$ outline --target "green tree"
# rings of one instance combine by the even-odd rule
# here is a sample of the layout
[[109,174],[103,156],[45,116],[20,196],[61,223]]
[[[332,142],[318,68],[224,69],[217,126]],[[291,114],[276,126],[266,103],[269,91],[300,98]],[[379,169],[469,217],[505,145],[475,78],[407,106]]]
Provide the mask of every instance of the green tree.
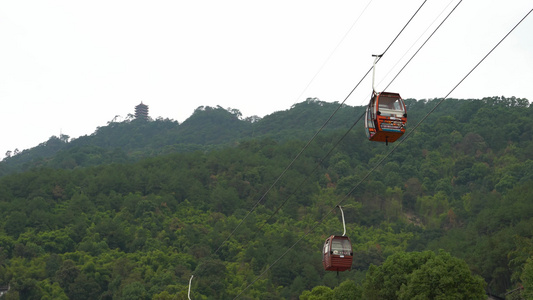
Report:
[[53,278],[56,273],[60,268],[61,267],[63,262],[61,257],[57,254],[56,253],[52,253],[47,257],[45,259],[45,273],[48,278]]
[[8,216],[6,221],[4,227],[5,232],[10,235],[16,237],[24,231],[26,225],[27,219],[26,215],[22,212],[14,211]]
[[524,289],[523,295],[525,299],[533,299],[533,257],[530,257],[525,263],[521,278]]
[[41,300],[70,300],[67,296],[64,291],[56,281],[52,283],[47,279],[40,282],[39,281],[39,285],[43,293]]
[[324,286],[316,286],[310,291],[305,291],[300,295],[299,299],[302,300],[333,300],[333,291],[331,288]]
[[145,287],[139,282],[132,282],[124,287],[122,291],[122,297],[119,299],[128,300],[143,300],[148,299]]
[[227,279],[227,271],[226,267],[222,261],[216,259],[206,258],[199,263],[194,272],[196,276],[195,275],[195,279],[197,286],[196,291],[202,294],[207,296],[211,299],[223,299],[227,298],[225,291]]
[[448,253],[441,251],[437,255],[429,250],[422,252],[400,252],[392,255],[379,267],[371,266],[363,283],[363,299],[370,299],[485,299],[484,282],[481,277],[472,275],[468,267],[464,261],[453,257]]
[[453,257],[448,253],[441,251],[440,253],[422,265],[408,276],[406,285],[402,285],[398,294],[398,299],[406,300],[427,299],[462,299],[467,300],[482,299],[486,299],[484,288],[485,283],[481,277],[472,275],[466,263],[462,260]]
[[343,282],[333,290],[333,299],[361,299],[361,289],[357,286],[355,282],[351,280],[347,280]]
[[43,294],[41,290],[38,285],[38,281],[34,278],[32,278],[26,275],[21,276],[23,277],[18,277],[11,281],[10,285],[11,289],[8,293],[8,299],[18,299],[9,297],[15,297],[17,293],[20,299],[37,300],[42,298]]
[[[67,295],[71,299],[87,300],[96,299],[101,292],[101,287],[97,284],[93,278],[87,277],[84,273],[80,273],[76,278],[69,286]],[[132,297],[127,299],[133,299]]]
[[68,259],[63,262],[61,266],[55,275],[55,279],[66,292],[68,295],[70,285],[74,282],[80,273],[79,268],[75,264],[73,260]]

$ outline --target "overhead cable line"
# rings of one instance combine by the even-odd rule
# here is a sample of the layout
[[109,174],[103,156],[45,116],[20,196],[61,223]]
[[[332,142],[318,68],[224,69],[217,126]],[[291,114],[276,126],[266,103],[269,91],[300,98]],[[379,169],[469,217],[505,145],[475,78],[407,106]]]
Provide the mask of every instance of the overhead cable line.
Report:
[[[251,209],[244,217],[229,235],[216,250],[215,255],[221,248],[229,239],[255,209],[263,200],[270,191],[283,176],[303,152],[316,137],[321,130],[326,126],[338,109],[337,109],[304,147],[278,177]],[[297,99],[299,99],[305,92],[327,63],[348,35],[358,22],[361,17],[373,0],[370,0],[354,22],[324,62],[300,94]]]
[[[216,254],[235,232],[244,222],[247,218],[263,200],[270,191],[284,175],[294,163],[313,141],[334,116],[364,79],[368,75],[372,69],[372,66],[366,73],[363,77],[358,83],[350,92],[326,121],[320,128],[306,144],[302,149],[277,178],[267,190],[261,197],[253,206],[239,223],[229,235],[221,244],[214,253]],[[428,0],[424,0],[422,4],[419,7],[385,50],[382,55],[383,56],[395,42],[404,30],[420,10]]]
[[411,136],[411,135],[444,100],[485,60],[517,27],[521,24],[523,20],[529,16],[533,10],[532,8],[497,44],[461,79],[446,95],[446,96],[439,101],[413,128],[405,137],[395,144],[395,147],[388,152],[358,183],[336,204],[334,208],[330,210],[312,227],[308,230],[292,245],[279,257],[271,264],[253,281],[233,299],[237,298],[246,290],[268,271],[299,243],[303,238],[307,236],[313,231],[334,211],[336,207],[342,204],[357,187],[371,175],[394,151],[407,139]]
[[316,78],[321,72],[325,66],[329,61],[333,55],[344,41],[348,35],[352,30],[358,22],[361,17],[372,2],[374,0],[370,0],[365,7],[358,17],[351,26],[327,58],[322,64],[319,68],[318,70],[305,87],[297,98],[298,99],[300,99],[305,92],[306,92],[309,87],[314,81]]
[[[400,62],[415,45],[422,37],[431,27],[437,20],[446,10],[455,0],[451,0],[443,9],[439,14],[424,31],[420,35],[410,47],[405,52],[400,59],[397,60],[397,61],[389,71],[383,76],[384,78],[388,76],[392,71]],[[458,5],[458,4],[453,8],[452,13]],[[433,35],[437,29],[438,31],[438,27],[434,30]],[[448,18],[451,13],[452,12],[450,12],[446,18]],[[394,80],[394,79],[388,84],[390,85]],[[441,22],[440,26],[446,19],[445,20]],[[384,89],[385,91],[388,87],[388,86]],[[460,0],[459,3],[463,1],[461,0]],[[420,46],[419,51],[421,47]]]
[[385,91],[386,90],[405,68],[411,61],[419,52],[429,40],[436,32],[448,18],[462,2],[464,0],[460,0],[450,12],[437,27],[431,34],[418,49],[411,57],[407,62],[400,70],[387,86],[385,87]]
[[[412,60],[425,45],[441,26],[455,10],[463,0],[460,0],[456,5],[441,22],[431,34],[412,56],[405,64],[402,68],[396,75],[389,83],[385,89],[386,90]],[[311,174],[315,172],[336,147],[348,134],[355,126],[364,116],[365,112],[363,113],[348,130],[333,146],[323,158],[319,162],[317,165],[310,173],[300,184],[297,188],[297,190],[307,181]],[[279,212],[279,211],[288,201],[293,194],[291,194],[271,215],[258,229],[258,231]]]
[[[315,167],[304,180],[302,180],[295,190],[299,190],[307,181],[310,177],[318,168],[325,160],[332,152],[344,139],[348,134],[362,118],[363,118],[364,114],[360,116],[346,132],[332,147],[320,160],[316,165]],[[256,230],[259,231],[279,212],[279,211],[288,201],[294,194],[295,193],[293,193],[284,200],[276,209],[270,216],[267,220],[263,222],[261,226]]]

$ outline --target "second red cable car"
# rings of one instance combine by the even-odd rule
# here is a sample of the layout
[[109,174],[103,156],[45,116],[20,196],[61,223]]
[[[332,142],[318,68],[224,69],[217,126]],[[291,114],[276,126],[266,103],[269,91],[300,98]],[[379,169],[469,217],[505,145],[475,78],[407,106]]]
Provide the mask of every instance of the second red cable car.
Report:
[[323,251],[323,266],[326,271],[343,271],[350,270],[352,266],[353,260],[353,251],[350,239],[345,236],[339,236],[333,235],[325,240]]
[[[365,131],[370,141],[383,142],[387,143],[395,141],[405,133],[405,127],[407,120],[407,115],[405,103],[399,94],[387,92],[376,93],[374,87],[372,97],[366,111],[365,122]],[[373,70],[375,75],[375,66],[377,59],[381,56],[375,56],[374,65]],[[373,84],[374,86],[374,74],[373,76]]]
[[343,236],[332,235],[326,239],[323,248],[323,258],[322,260],[325,271],[342,271],[351,270],[353,261],[353,251],[350,239],[346,235],[345,237],[346,229],[342,208],[338,206],[341,210],[344,230]]

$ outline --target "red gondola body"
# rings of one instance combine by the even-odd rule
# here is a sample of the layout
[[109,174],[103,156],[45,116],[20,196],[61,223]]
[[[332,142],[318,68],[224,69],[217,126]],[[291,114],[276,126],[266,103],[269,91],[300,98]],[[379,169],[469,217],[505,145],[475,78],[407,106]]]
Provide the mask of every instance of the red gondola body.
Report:
[[367,108],[365,122],[366,134],[370,141],[385,142],[387,143],[395,141],[405,133],[405,126],[407,121],[407,117],[405,104],[399,93],[380,92],[382,93],[374,93],[370,102]]
[[333,235],[325,240],[323,251],[323,266],[326,271],[343,271],[350,270],[352,266],[353,258],[353,252],[350,240],[347,236],[337,236]]

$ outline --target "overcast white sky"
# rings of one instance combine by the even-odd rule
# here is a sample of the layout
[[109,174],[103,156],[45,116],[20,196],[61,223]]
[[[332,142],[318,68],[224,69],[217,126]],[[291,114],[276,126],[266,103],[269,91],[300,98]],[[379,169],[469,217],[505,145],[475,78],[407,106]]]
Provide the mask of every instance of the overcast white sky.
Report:
[[[9,150],[31,148],[62,132],[73,138],[93,133],[98,126],[104,126],[116,116],[127,117],[141,101],[149,106],[150,116],[167,118],[183,122],[200,106],[218,106],[239,109],[245,117],[255,115],[262,117],[276,111],[285,110],[311,96],[329,102],[342,102],[372,65],[372,54],[382,53],[424,0],[321,0],[277,0],[121,1],[27,0],[29,1],[0,1],[0,159]],[[533,7],[533,0],[465,0],[387,90],[400,93],[403,98],[436,98],[445,96],[474,65]],[[530,15],[508,38],[450,97],[457,98],[481,98],[487,96],[514,96],[533,100],[533,16]],[[379,63],[376,72],[377,91],[383,89],[414,52],[459,0],[428,0],[419,13]],[[369,76],[345,103],[352,106],[366,105],[372,87]]]

